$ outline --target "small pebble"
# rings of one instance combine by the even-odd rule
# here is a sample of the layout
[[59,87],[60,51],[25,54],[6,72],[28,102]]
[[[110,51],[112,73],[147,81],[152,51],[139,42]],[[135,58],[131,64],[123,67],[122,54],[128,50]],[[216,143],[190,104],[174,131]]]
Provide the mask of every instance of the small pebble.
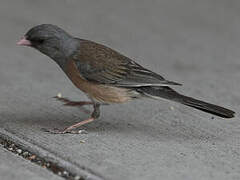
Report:
[[68,175],[69,173],[67,171],[63,171],[63,175]]
[[85,130],[73,130],[69,133],[74,134],[87,134],[89,133]]
[[62,172],[59,171],[58,174],[60,176],[62,176]]
[[89,133],[85,130],[79,130],[78,133],[81,134],[87,134]]
[[36,155],[33,155],[29,157],[29,160],[34,160],[36,157]]
[[10,147],[14,147],[16,145],[12,144],[11,143]]
[[172,110],[174,110],[174,107],[172,106],[169,108]]
[[58,98],[61,98],[62,96],[61,92],[60,94],[59,92],[57,95]]
[[20,153],[21,155],[22,151],[21,149],[17,149],[16,151],[19,155]]
[[74,180],[80,180],[80,176],[76,176],[75,175]]
[[9,151],[13,151],[13,148],[11,147],[8,148]]
[[26,157],[27,155],[28,157],[29,153],[25,151],[25,153],[24,151],[22,155]]
[[85,143],[87,141],[83,140],[80,140],[80,143]]

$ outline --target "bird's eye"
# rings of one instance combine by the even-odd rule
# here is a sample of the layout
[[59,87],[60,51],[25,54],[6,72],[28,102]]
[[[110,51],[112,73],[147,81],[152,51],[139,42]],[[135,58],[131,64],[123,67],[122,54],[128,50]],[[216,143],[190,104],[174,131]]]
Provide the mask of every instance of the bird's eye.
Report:
[[36,44],[42,44],[45,40],[41,38],[32,38],[30,41]]
[[44,39],[36,39],[35,42],[39,44],[42,44],[44,41]]
[[38,39],[38,41],[37,42],[41,44],[44,42],[44,39]]

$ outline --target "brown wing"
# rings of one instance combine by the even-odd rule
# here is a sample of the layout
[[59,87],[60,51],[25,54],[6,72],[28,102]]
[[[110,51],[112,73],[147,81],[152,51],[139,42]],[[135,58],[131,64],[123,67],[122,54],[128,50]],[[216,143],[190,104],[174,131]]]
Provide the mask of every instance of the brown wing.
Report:
[[123,87],[129,87],[152,86],[159,86],[180,85],[180,84],[166,80],[161,76],[151,71],[144,68],[132,60],[109,48],[100,44],[95,43],[90,41],[84,40],[79,39],[81,45],[79,49],[72,58],[75,62],[80,73],[82,77],[90,81],[102,84],[106,84]]

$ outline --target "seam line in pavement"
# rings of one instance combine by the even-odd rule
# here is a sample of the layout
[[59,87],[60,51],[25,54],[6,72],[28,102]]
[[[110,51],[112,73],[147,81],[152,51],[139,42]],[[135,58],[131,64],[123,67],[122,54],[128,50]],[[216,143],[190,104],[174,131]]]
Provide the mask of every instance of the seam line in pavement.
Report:
[[[13,153],[17,154],[22,157],[28,160],[30,160],[29,161],[49,170],[55,174],[69,180],[74,180],[75,177],[79,177],[78,180],[103,180],[105,179],[100,176],[95,174],[87,169],[80,167],[77,165],[63,159],[48,151],[43,148],[24,139],[20,138],[14,134],[2,128],[0,128],[0,144],[4,148]],[[19,153],[19,151],[23,151],[28,153],[23,154]]]

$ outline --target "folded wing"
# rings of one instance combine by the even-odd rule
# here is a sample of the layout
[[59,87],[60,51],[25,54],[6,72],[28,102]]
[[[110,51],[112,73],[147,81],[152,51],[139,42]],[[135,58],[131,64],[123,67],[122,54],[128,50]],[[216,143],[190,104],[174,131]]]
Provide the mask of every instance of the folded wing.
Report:
[[160,86],[179,85],[181,84],[170,81],[165,80],[163,77],[143,67],[132,60],[109,48],[100,44],[95,43],[90,41],[84,40],[79,39],[81,45],[78,52],[72,57],[75,62],[78,69],[82,77],[90,81],[102,84],[112,85],[122,87],[130,87],[153,86]]

